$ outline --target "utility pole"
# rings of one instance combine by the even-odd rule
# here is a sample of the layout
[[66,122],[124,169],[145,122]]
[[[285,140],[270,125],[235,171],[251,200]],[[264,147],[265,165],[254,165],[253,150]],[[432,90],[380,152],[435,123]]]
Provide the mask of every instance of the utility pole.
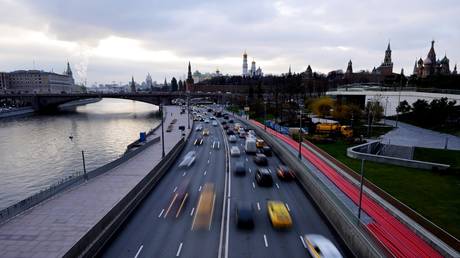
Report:
[[364,174],[364,159],[362,159],[361,162],[361,171],[360,188],[359,202],[358,211],[358,220],[359,222],[361,217],[362,197],[363,192]]
[[187,94],[187,115],[188,125],[188,129],[190,129],[190,107],[189,102],[190,104],[190,98],[188,92]]
[[161,120],[161,124],[162,134],[161,138],[162,142],[162,158],[166,157],[165,156],[164,143],[164,116],[163,112],[164,106],[163,104],[160,104]]
[[267,102],[264,98],[264,130],[266,131],[267,114],[266,108]]

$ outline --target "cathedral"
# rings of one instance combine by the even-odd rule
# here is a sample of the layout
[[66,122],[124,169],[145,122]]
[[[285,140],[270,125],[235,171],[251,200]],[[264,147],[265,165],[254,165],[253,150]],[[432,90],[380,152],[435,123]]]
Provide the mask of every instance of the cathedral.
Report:
[[256,63],[254,60],[252,61],[250,70],[248,70],[247,55],[246,50],[243,55],[243,57],[242,76],[245,77],[258,78],[263,77],[263,73],[261,68],[259,66],[256,70]]
[[436,59],[436,54],[434,49],[434,45],[435,41],[433,40],[431,43],[431,47],[425,60],[422,60],[422,58],[415,62],[413,74],[420,78],[424,78],[428,77],[432,75],[450,75],[451,73],[449,66],[449,60],[445,54],[444,58],[442,60]]

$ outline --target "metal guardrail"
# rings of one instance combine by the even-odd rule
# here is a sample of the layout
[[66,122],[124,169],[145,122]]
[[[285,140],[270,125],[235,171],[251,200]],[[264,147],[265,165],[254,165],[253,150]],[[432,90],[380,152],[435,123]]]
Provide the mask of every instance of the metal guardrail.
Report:
[[340,86],[336,88],[329,89],[328,91],[332,92],[335,91],[348,91],[352,92],[367,91],[388,91],[415,92],[436,93],[449,94],[453,94],[460,95],[460,90],[450,89],[427,88],[411,87],[389,87],[373,85],[372,86],[368,85],[355,85],[351,84],[353,85]]
[[72,187],[83,183],[88,180],[98,176],[110,170],[131,158],[149,146],[160,141],[160,137],[156,137],[139,148],[130,152],[126,153],[119,158],[107,164],[86,173],[86,175],[82,172],[77,172],[65,177],[43,190],[0,211],[0,225],[17,215],[52,197]]

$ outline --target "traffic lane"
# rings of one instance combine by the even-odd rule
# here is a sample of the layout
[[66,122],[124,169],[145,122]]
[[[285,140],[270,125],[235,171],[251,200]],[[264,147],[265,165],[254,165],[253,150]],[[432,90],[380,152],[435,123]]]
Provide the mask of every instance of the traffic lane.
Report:
[[[218,253],[218,249],[220,232],[220,225],[222,214],[222,203],[224,196],[225,163],[225,150],[222,145],[219,150],[213,153],[214,156],[210,156],[210,165],[206,174],[203,173],[203,184],[209,182],[214,184],[216,197],[209,232],[207,229],[201,230],[191,230],[185,231],[183,235],[182,248],[178,256],[191,257],[216,257]],[[210,135],[205,137],[212,141],[208,141],[209,148],[211,148],[211,142],[214,140],[220,141],[221,145],[223,139],[219,127],[209,127],[210,131]],[[198,201],[196,201],[192,209],[191,213],[195,212],[196,216],[196,209]]]
[[[292,229],[288,230],[276,230],[272,228],[268,215],[266,206],[268,200],[283,200],[275,186],[269,188],[258,186],[254,179],[255,172],[258,167],[252,162],[252,156],[248,156],[248,162],[245,154],[240,160],[242,160],[247,163],[248,167],[252,172],[243,177],[232,176],[232,207],[236,207],[236,203],[240,201],[249,202],[253,204],[254,210],[255,228],[252,230],[243,230],[237,229],[236,224],[235,210],[233,208],[230,220],[230,257],[266,257],[270,256],[275,257],[305,257],[305,250],[300,238],[301,233],[296,230],[295,221]],[[234,160],[233,164],[237,163]]]
[[[282,257],[289,253],[289,257],[303,256],[306,250],[301,237],[307,233],[319,233],[324,235],[333,241],[340,248],[339,241],[335,241],[336,237],[331,231],[327,223],[317,211],[315,207],[305,194],[295,182],[284,182],[279,180],[276,176],[276,168],[281,162],[276,156],[269,158],[269,165],[266,167],[271,171],[275,185],[271,188],[264,188],[258,187],[253,178],[253,173],[250,174],[253,182],[248,187],[248,180],[242,189],[236,189],[236,192],[232,193],[236,200],[240,197],[238,192],[245,192],[244,196],[256,197],[256,199],[251,199],[252,203],[256,203],[257,208],[255,213],[256,217],[256,223],[258,223],[258,211],[260,206],[260,212],[267,214],[266,207],[266,201],[270,199],[283,201],[289,208],[293,223],[293,227],[289,232],[273,230],[267,216],[263,226],[266,229],[272,229],[264,235],[264,247],[270,249],[268,253],[264,252],[262,248],[258,255],[278,255],[274,257]],[[243,240],[248,242],[249,235],[238,236],[239,231],[234,232],[230,232],[239,238],[233,242],[240,242]],[[252,157],[248,157],[248,168],[255,171],[258,167],[252,160]],[[243,250],[235,256],[247,255],[247,250]],[[254,189],[255,194],[249,194],[246,190],[250,188]],[[269,248],[271,240],[276,244],[275,248]],[[260,235],[260,232],[256,229],[256,235]],[[233,185],[237,188],[236,179]],[[247,246],[254,246],[256,243]]]
[[[165,210],[173,195],[174,190],[184,179],[189,174],[192,178],[190,189],[197,188],[200,182],[196,183],[195,177],[199,179],[199,173],[189,173],[198,167],[203,168],[208,165],[207,160],[203,159],[204,147],[205,145],[197,147],[190,140],[180,156],[172,167],[135,212],[134,214],[118,233],[117,236],[106,250],[103,256],[112,257],[125,257],[134,254],[143,246],[139,255],[143,255],[147,253],[159,254],[174,250],[174,245],[173,241],[168,241],[169,245],[165,245],[161,238],[173,239],[178,237],[171,236],[177,229],[171,230],[172,227],[190,229],[191,222],[186,220],[171,221],[158,218],[164,216]],[[196,150],[198,158],[191,168],[187,169],[178,169],[178,165],[186,153],[192,150]],[[189,201],[187,202],[186,206],[198,198],[198,194],[194,194],[192,189]],[[146,243],[148,239],[157,240],[152,244]],[[191,140],[199,134],[193,132],[191,135]],[[162,243],[157,249],[155,243]],[[154,252],[161,249],[161,253]],[[160,220],[152,220],[152,218],[157,218]],[[158,235],[161,239],[155,239]],[[144,223],[148,221],[151,223]]]

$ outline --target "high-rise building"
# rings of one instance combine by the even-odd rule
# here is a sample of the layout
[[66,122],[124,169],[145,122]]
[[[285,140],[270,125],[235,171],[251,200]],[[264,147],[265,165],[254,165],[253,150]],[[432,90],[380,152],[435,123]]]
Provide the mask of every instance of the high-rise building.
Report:
[[136,85],[133,77],[132,75],[132,80],[130,84],[130,89],[131,93],[136,93]]
[[242,72],[242,76],[245,77],[249,76],[248,71],[247,55],[246,50],[243,55],[243,59]]
[[148,72],[148,76],[147,74],[145,82],[146,87],[152,91],[154,90],[153,85],[153,81],[150,74]]

